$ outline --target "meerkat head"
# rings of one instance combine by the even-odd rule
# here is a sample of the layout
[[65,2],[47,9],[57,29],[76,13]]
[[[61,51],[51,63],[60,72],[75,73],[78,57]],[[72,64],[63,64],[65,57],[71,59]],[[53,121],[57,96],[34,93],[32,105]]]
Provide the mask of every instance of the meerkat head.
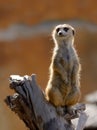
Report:
[[61,41],[59,43],[63,41],[67,42],[66,41],[74,40],[74,37],[75,31],[73,27],[67,24],[62,24],[57,26],[56,26],[53,31],[52,34],[53,39],[56,41]]

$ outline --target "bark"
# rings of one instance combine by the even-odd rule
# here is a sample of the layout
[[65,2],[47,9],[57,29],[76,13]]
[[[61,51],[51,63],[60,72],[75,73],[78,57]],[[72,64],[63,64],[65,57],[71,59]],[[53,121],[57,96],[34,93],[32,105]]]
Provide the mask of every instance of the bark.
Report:
[[[57,112],[55,107],[50,103],[46,101],[44,92],[41,89],[37,84],[36,80],[36,76],[34,74],[31,76],[22,76],[24,77],[14,75],[10,76],[10,88],[15,90],[15,94],[12,96],[7,96],[5,100],[6,104],[9,106],[12,111],[16,113],[19,117],[25,124],[30,130],[73,130],[75,129],[73,125],[72,124],[71,119],[76,117],[80,117],[76,129],[78,130],[82,130],[83,128],[87,119],[87,116],[84,112],[82,117],[82,114],[79,114],[85,110],[85,105],[81,104],[76,107],[75,111],[76,111],[75,115],[69,115],[66,113],[63,114],[65,115],[61,115]],[[81,121],[84,120],[84,123]],[[80,129],[80,125],[81,127],[82,129]],[[63,108],[62,109],[63,111]]]

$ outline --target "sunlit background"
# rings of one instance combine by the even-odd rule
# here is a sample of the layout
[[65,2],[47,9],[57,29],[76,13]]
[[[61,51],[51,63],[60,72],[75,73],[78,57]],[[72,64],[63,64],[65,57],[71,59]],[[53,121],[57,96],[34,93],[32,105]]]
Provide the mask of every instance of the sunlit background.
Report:
[[52,40],[51,33],[52,30],[55,25],[63,23],[68,23],[72,25],[76,29],[75,44],[77,51],[79,55],[82,66],[81,79],[81,85],[82,97],[81,101],[83,101],[85,95],[94,91],[97,89],[97,0],[51,0],[53,1],[47,0],[40,0],[42,1],[36,0],[0,0],[0,130],[22,130],[26,129],[26,128],[22,121],[8,108],[4,102],[5,97],[13,93],[9,88],[9,76],[12,74],[26,75],[30,75],[33,73],[37,74],[37,80],[39,85],[44,89],[48,80],[48,72],[49,65],[51,61],[52,50],[54,45]]

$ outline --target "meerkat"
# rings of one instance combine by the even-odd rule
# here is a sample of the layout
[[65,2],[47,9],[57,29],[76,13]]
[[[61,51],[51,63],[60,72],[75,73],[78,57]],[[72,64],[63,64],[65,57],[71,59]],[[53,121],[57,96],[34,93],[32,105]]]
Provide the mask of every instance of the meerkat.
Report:
[[79,58],[77,54],[76,50],[74,47],[74,39],[75,31],[73,27],[67,24],[62,24],[55,27],[52,33],[52,37],[55,44],[51,61],[50,68],[50,75],[49,80],[46,87],[45,91],[46,99],[50,102],[55,106],[57,107],[64,106],[72,106],[78,103],[80,98],[81,93],[80,90],[80,74],[81,66],[79,62]]

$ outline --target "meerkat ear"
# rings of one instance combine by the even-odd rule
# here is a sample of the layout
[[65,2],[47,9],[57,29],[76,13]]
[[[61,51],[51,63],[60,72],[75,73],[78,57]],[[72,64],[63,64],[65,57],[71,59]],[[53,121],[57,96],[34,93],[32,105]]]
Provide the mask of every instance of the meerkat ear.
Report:
[[75,35],[75,30],[72,30],[73,36]]

